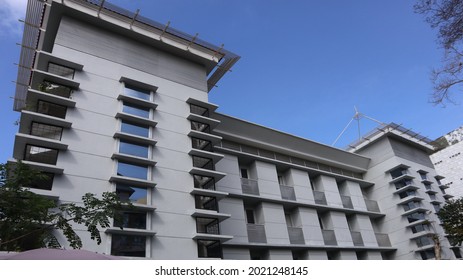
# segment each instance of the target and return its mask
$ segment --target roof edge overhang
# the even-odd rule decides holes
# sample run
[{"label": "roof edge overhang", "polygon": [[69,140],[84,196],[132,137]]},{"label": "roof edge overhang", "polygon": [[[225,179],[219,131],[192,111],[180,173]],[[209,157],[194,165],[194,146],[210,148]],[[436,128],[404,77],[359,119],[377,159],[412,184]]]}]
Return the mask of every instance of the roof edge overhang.
[{"label": "roof edge overhang", "polygon": [[347,151],[356,153],[369,146],[383,138],[388,137],[404,142],[424,151],[429,154],[433,153],[435,151],[435,147],[432,144],[432,140],[419,134],[415,132],[410,129],[405,128],[400,125],[393,123],[381,125],[364,136],[363,135],[362,139],[348,146]]}]

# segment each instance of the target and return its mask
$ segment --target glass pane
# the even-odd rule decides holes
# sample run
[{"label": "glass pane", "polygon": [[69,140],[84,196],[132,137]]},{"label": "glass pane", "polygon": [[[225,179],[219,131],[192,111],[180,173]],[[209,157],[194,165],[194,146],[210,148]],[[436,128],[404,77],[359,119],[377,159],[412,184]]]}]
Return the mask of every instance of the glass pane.
[{"label": "glass pane", "polygon": [[61,140],[61,139],[63,128],[56,126],[33,122],[32,124],[31,131],[31,135],[57,140]]},{"label": "glass pane", "polygon": [[55,83],[48,81],[43,81],[39,86],[40,91],[48,93],[67,98],[70,98],[71,92],[72,94],[72,89],[66,86]]},{"label": "glass pane", "polygon": [[48,115],[64,119],[66,115],[66,111],[67,107],[43,101],[39,100],[41,101],[38,101],[38,105],[37,112],[39,113]]},{"label": "glass pane", "polygon": [[125,95],[146,100],[150,101],[150,92],[149,90],[145,90],[128,85],[126,85],[125,88],[124,93]]},{"label": "glass pane", "polygon": [[136,135],[144,137],[149,137],[149,127],[147,126],[138,125],[129,123],[124,121],[122,121],[121,127],[121,131],[125,133]]},{"label": "glass pane", "polygon": [[135,144],[122,140],[120,140],[119,152],[121,153],[147,158],[148,156],[148,147],[147,145],[143,145]]},{"label": "glass pane", "polygon": [[49,63],[48,68],[48,72],[53,74],[61,76],[66,78],[73,79],[75,70],[71,68],[53,63]]},{"label": "glass pane", "polygon": [[198,252],[198,257],[209,258],[222,258],[222,250],[220,241],[206,240],[197,240]]},{"label": "glass pane", "polygon": [[218,211],[218,207],[217,200],[213,197],[204,196],[196,195],[195,198],[195,208],[198,209],[202,209],[209,210]]},{"label": "glass pane", "polygon": [[58,150],[35,146],[30,145],[26,145],[25,160],[42,163],[49,164],[56,164],[58,154]]},{"label": "glass pane", "polygon": [[128,185],[121,184],[117,184],[116,187],[116,192],[119,198],[122,202],[129,202],[139,204],[147,204],[147,189],[145,188],[136,187]]},{"label": "glass pane", "polygon": [[121,256],[144,257],[146,256],[146,237],[144,236],[122,235],[118,234],[112,234],[111,251],[111,255]]},{"label": "glass pane", "polygon": [[36,180],[28,187],[32,188],[46,190],[51,190],[52,188],[54,176],[54,173],[42,172],[39,180]]},{"label": "glass pane", "polygon": [[202,132],[206,133],[210,133],[210,128],[208,124],[200,123],[202,122],[191,121],[191,129],[193,130]]},{"label": "glass pane", "polygon": [[120,212],[117,214],[118,216],[114,218],[114,227],[130,228],[139,229],[146,229],[146,212],[136,212],[128,211],[126,212]]},{"label": "glass pane", "polygon": [[205,176],[195,175],[194,176],[194,186],[195,188],[199,188],[206,189],[215,190],[215,182],[214,178]]},{"label": "glass pane", "polygon": [[209,117],[209,110],[206,108],[192,104],[190,104],[190,111],[191,113],[207,117]]},{"label": "glass pane", "polygon": [[143,166],[126,163],[122,162],[118,162],[118,168],[117,175],[122,176],[137,178],[147,180],[148,168],[147,166]]},{"label": "glass pane", "polygon": [[125,102],[124,101],[123,108],[123,112],[126,113],[141,117],[145,118],[149,118],[150,109],[138,106]]}]

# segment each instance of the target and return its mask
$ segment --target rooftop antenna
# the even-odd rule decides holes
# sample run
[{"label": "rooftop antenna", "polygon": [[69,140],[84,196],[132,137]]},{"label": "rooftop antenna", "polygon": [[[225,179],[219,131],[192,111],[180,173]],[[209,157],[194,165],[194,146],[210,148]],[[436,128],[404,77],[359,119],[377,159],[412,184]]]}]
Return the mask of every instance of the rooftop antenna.
[{"label": "rooftop antenna", "polygon": [[381,125],[384,125],[384,123],[379,121],[364,114],[358,111],[357,107],[355,105],[354,108],[355,113],[354,115],[333,143],[332,146],[334,146],[340,138],[345,132],[354,120],[358,121],[357,122],[358,134],[358,140],[362,139],[361,138],[360,121],[361,118],[365,118],[375,122]]}]

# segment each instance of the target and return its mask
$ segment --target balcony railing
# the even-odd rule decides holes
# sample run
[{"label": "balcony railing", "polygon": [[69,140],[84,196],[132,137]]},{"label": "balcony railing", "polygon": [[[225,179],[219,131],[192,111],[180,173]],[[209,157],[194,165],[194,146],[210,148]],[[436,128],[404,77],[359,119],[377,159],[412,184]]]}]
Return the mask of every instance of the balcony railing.
[{"label": "balcony railing", "polygon": [[327,205],[326,196],[325,198],[325,193],[323,192],[317,191],[313,191],[315,203],[318,204]]},{"label": "balcony railing", "polygon": [[305,242],[302,228],[294,227],[288,227],[288,231],[290,242],[290,244],[305,244]]},{"label": "balcony railing", "polygon": [[391,244],[389,237],[387,234],[377,233],[375,233],[376,238],[377,242],[380,247],[392,247]]},{"label": "balcony railing", "polygon": [[364,244],[361,233],[356,231],[351,231],[351,234],[354,246],[364,246]]},{"label": "balcony railing", "polygon": [[280,185],[280,190],[282,198],[282,199],[291,200],[295,201],[296,200],[294,188],[290,186],[288,186]]},{"label": "balcony railing", "polygon": [[344,208],[352,209],[354,208],[352,202],[351,197],[342,195],[341,196],[342,203]]},{"label": "balcony railing", "polygon": [[257,180],[250,179],[246,178],[241,178],[241,180],[242,190],[243,194],[260,195],[259,191],[258,184]]},{"label": "balcony railing", "polygon": [[335,235],[334,230],[322,230],[322,233],[325,245],[337,245],[337,241]]},{"label": "balcony railing", "polygon": [[249,242],[262,243],[267,243],[265,229],[264,225],[251,224],[247,224],[247,228],[248,238]]},{"label": "balcony railing", "polygon": [[365,202],[367,210],[371,212],[375,212],[380,213],[380,211],[377,201],[365,199]]}]

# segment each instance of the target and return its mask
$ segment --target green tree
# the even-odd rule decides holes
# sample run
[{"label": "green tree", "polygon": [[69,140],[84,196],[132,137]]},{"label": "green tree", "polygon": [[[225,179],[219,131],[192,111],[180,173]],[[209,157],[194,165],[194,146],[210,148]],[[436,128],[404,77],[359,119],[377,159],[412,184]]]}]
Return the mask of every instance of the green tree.
[{"label": "green tree", "polygon": [[116,194],[112,192],[104,192],[101,199],[96,198],[94,194],[88,193],[82,197],[82,206],[71,203],[60,204],[55,200],[31,192],[29,188],[33,183],[44,179],[44,175],[25,164],[19,162],[14,164],[0,164],[0,251],[21,251],[44,247],[61,247],[55,234],[62,232],[72,248],[79,250],[82,246],[82,241],[73,228],[72,224],[82,224],[86,226],[91,238],[100,244],[101,240],[99,227],[105,228],[110,226],[110,218],[119,218],[118,210],[128,205],[121,202]]},{"label": "green tree", "polygon": [[444,52],[443,67],[433,70],[431,78],[434,85],[434,89],[431,101],[435,104],[443,104],[447,101],[452,102],[452,89],[463,90],[463,1],[459,0],[417,0],[415,7],[415,12],[426,16],[426,21],[434,28],[438,29],[438,41]]},{"label": "green tree", "polygon": [[461,246],[463,239],[463,198],[450,200],[442,207],[437,214],[442,223],[443,228],[448,235],[448,240],[452,246]]}]

